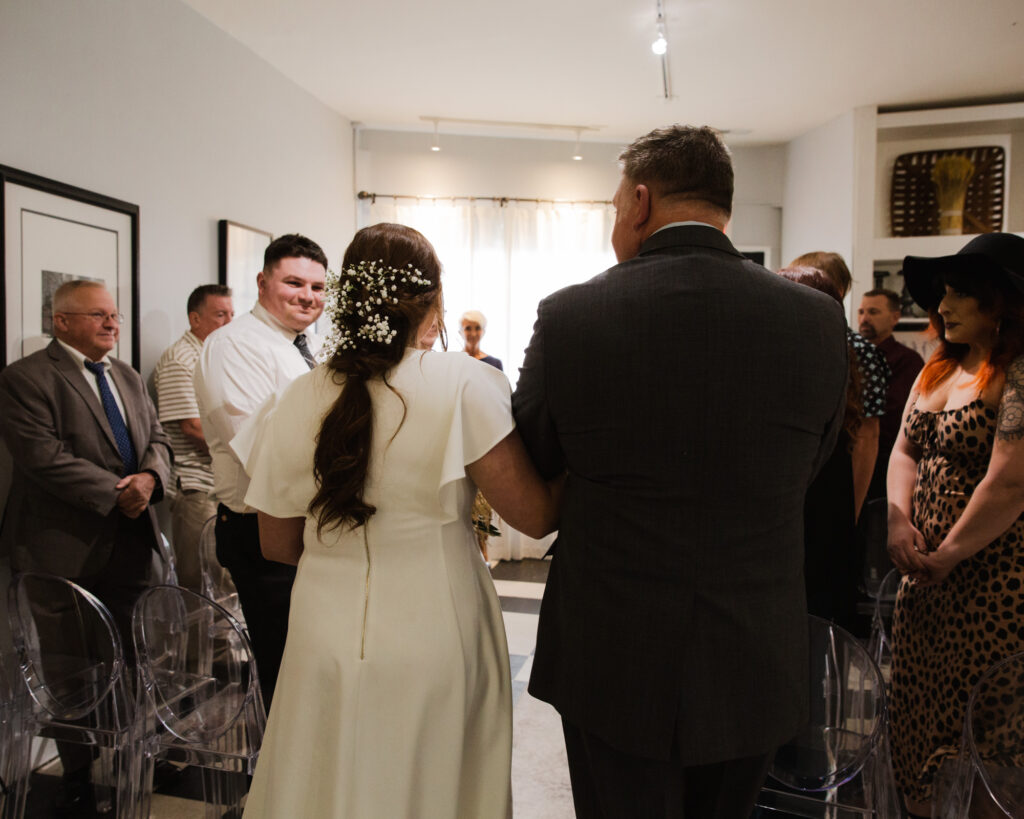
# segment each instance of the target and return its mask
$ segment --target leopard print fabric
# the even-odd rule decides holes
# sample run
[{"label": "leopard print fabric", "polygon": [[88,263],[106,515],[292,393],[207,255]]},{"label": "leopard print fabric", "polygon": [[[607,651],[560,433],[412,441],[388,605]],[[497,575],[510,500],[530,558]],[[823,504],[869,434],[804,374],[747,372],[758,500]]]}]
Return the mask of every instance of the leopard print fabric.
[{"label": "leopard print fabric", "polygon": [[[932,587],[921,587],[904,577],[899,589],[893,620],[893,655],[890,709],[893,766],[897,785],[910,799],[929,801],[935,774],[944,757],[959,753],[964,709],[971,690],[988,667],[1010,654],[1024,650],[1024,520],[1022,516],[1002,536],[956,566],[944,582]],[[971,495],[987,471],[998,414],[979,399],[960,409],[938,412],[912,410],[905,423],[906,435],[921,451],[913,497],[914,523],[923,534],[929,550],[936,549],[965,508]]]}]

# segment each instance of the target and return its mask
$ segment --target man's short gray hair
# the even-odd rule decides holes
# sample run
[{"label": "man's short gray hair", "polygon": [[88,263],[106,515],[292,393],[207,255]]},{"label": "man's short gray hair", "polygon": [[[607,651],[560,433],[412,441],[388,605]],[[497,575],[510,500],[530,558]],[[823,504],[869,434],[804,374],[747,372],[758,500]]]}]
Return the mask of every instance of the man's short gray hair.
[{"label": "man's short gray hair", "polygon": [[72,300],[73,294],[80,289],[89,287],[105,289],[105,285],[101,282],[91,280],[83,279],[81,280],[74,280],[66,282],[59,286],[53,295],[52,300],[51,312],[56,313],[65,311],[68,306],[68,302]]}]

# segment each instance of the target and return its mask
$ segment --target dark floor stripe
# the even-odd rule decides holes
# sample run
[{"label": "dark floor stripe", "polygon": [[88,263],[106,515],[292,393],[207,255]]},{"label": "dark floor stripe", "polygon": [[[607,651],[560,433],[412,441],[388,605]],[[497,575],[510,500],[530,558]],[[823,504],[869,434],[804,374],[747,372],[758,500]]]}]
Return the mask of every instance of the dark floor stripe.
[{"label": "dark floor stripe", "polygon": [[540,599],[499,596],[502,611],[533,614],[539,614],[541,603]]}]

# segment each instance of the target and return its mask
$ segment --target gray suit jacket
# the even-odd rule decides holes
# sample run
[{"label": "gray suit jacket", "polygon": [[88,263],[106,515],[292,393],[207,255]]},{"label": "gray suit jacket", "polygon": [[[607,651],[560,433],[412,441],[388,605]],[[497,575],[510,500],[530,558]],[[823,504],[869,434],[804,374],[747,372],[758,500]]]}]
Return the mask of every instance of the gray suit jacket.
[{"label": "gray suit jacket", "polygon": [[560,529],[542,605],[530,692],[555,706],[566,719],[626,753],[694,765],[750,756],[770,750],[794,734],[806,715],[806,612],[802,572],[804,495],[812,477],[833,448],[843,415],[847,370],[845,324],[839,304],[819,292],[792,284],[744,258],[721,232],[702,226],[682,226],[656,233],[644,243],[637,257],[543,300],[513,400],[516,421],[531,456],[545,477],[568,471]]},{"label": "gray suit jacket", "polygon": [[[14,474],[0,538],[10,550],[13,569],[42,571],[70,578],[94,575],[106,569],[123,516],[116,506],[122,462],[104,408],[74,361],[55,339],[47,348],[8,365],[0,374],[0,431],[12,455]],[[124,404],[127,423],[140,464],[139,470],[152,472],[158,480],[149,507],[143,514],[151,524],[146,530],[147,546],[157,547],[160,534],[152,504],[160,500],[169,477],[172,452],[140,375],[121,361],[113,359],[110,373]]]}]

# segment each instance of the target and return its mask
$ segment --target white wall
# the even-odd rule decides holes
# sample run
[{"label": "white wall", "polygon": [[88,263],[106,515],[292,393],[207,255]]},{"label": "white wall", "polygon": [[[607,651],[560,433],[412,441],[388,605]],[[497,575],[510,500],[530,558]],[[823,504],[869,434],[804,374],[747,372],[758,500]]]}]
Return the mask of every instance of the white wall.
[{"label": "white wall", "polygon": [[147,377],[163,349],[187,328],[184,302],[195,285],[217,281],[217,220],[226,218],[278,234],[295,231],[307,234],[323,246],[333,264],[337,262],[354,229],[350,124],[178,0],[0,0],[0,163],[140,205],[141,370]]},{"label": "white wall", "polygon": [[[379,193],[431,196],[496,196],[572,200],[610,200],[618,184],[620,173],[617,157],[624,146],[617,143],[582,142],[582,161],[572,161],[574,141],[506,138],[440,134],[441,152],[431,152],[432,133],[365,129],[359,131],[356,159],[356,189]],[[780,243],[780,209],[783,199],[786,153],[783,146],[735,147],[733,153],[736,176],[735,209],[730,235],[737,245],[769,246],[777,262]]]},{"label": "white wall", "polygon": [[850,262],[852,258],[854,214],[854,115],[851,111],[791,141],[786,147],[786,170],[784,184],[781,264],[785,264],[797,256],[810,251],[821,250],[837,252]]}]

